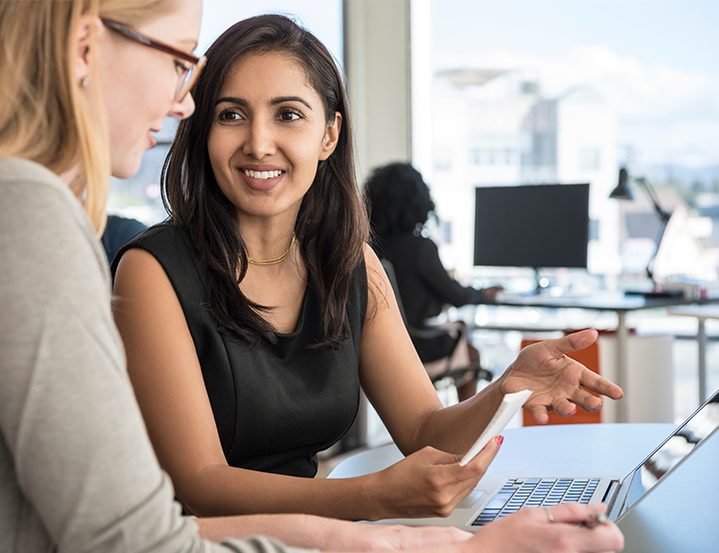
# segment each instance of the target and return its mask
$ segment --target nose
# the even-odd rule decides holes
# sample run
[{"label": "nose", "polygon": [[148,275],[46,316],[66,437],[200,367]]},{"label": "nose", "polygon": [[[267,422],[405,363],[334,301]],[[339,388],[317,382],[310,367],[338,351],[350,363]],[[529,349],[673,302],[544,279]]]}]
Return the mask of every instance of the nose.
[{"label": "nose", "polygon": [[195,104],[191,93],[189,93],[180,101],[175,101],[168,112],[168,116],[180,120],[190,117],[195,112]]},{"label": "nose", "polygon": [[259,118],[255,118],[247,128],[248,132],[242,146],[242,152],[247,156],[257,159],[262,159],[275,153],[275,144],[272,133],[271,125]]}]

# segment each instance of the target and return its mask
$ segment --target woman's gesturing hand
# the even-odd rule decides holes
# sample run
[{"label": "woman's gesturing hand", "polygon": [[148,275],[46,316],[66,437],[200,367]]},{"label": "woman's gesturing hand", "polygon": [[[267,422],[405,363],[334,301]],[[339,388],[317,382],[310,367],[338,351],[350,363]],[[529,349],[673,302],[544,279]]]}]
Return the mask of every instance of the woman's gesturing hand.
[{"label": "woman's gesturing hand", "polygon": [[464,466],[458,465],[462,455],[449,454],[430,447],[425,447],[386,469],[370,476],[370,496],[379,509],[374,519],[384,518],[411,517],[448,516],[454,509],[472,490],[484,474],[499,450],[501,439],[496,438],[491,440],[471,462]]},{"label": "woman's gesturing hand", "polygon": [[490,524],[479,530],[471,540],[458,544],[458,548],[464,553],[495,551],[505,553],[594,553],[622,551],[624,544],[624,539],[618,527],[609,521],[590,528],[580,525],[592,519],[596,514],[605,512],[605,505],[590,505],[566,504],[546,509],[529,508]]},{"label": "woman's gesturing hand", "polygon": [[597,340],[597,332],[590,329],[568,335],[559,339],[547,340],[533,344],[524,348],[502,378],[502,392],[508,393],[530,388],[534,392],[524,407],[532,412],[536,421],[541,424],[548,422],[548,411],[553,410],[564,416],[575,414],[577,405],[590,412],[598,411],[602,405],[602,399],[588,392],[589,390],[613,399],[620,399],[623,395],[622,389],[565,354],[585,349]]}]

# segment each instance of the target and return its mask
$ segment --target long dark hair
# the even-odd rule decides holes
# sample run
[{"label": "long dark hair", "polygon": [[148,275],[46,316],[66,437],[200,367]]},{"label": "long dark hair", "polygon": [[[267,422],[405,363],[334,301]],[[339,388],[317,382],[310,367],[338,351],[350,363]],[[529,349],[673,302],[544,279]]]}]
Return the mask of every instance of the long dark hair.
[{"label": "long dark hair", "polygon": [[421,174],[409,163],[395,162],[376,168],[365,183],[366,200],[371,213],[370,219],[373,236],[373,244],[381,254],[382,242],[395,235],[420,231],[430,217],[434,215],[435,205],[431,197],[430,191]]},{"label": "long dark hair", "polygon": [[242,293],[238,285],[247,272],[247,251],[236,225],[236,209],[219,188],[210,165],[207,145],[215,104],[226,77],[235,63],[248,54],[281,53],[296,61],[306,72],[309,82],[322,99],[327,122],[334,120],[335,111],[342,115],[342,127],[336,149],[329,158],[319,163],[314,182],[303,199],[295,226],[295,231],[311,282],[316,288],[322,305],[324,340],[314,346],[337,348],[349,335],[346,311],[352,278],[363,257],[363,246],[368,237],[368,220],[355,178],[352,136],[347,97],[342,77],[330,53],[316,37],[286,17],[278,15],[261,15],[238,22],[222,34],[206,52],[208,62],[193,91],[196,108],[194,116],[181,122],[163,169],[162,178],[163,201],[172,221],[186,230],[207,267],[210,307],[221,329],[235,333],[255,344],[261,336],[272,342],[277,341],[273,329],[260,315],[267,307],[253,303]]}]

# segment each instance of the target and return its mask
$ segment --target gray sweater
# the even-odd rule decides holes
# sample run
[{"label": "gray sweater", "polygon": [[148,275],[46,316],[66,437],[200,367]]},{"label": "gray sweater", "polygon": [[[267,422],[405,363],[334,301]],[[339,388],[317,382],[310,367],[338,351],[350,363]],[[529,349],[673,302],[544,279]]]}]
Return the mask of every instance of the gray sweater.
[{"label": "gray sweater", "polygon": [[195,522],[181,515],[168,477],[160,468],[151,446],[126,372],[123,348],[111,315],[108,265],[94,232],[78,201],[56,175],[39,165],[24,160],[0,158],[0,551],[24,553],[55,551],[73,553],[242,551],[249,553],[290,551],[281,544],[262,538],[216,545],[199,539]]}]

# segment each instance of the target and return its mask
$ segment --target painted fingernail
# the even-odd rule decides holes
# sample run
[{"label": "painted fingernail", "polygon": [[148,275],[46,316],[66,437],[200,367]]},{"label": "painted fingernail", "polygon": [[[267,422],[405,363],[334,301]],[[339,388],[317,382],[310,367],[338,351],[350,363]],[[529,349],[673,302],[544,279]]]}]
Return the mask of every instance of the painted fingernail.
[{"label": "painted fingernail", "polygon": [[505,438],[501,435],[499,435],[495,437],[495,439],[497,446],[499,446],[503,443],[504,439]]}]

